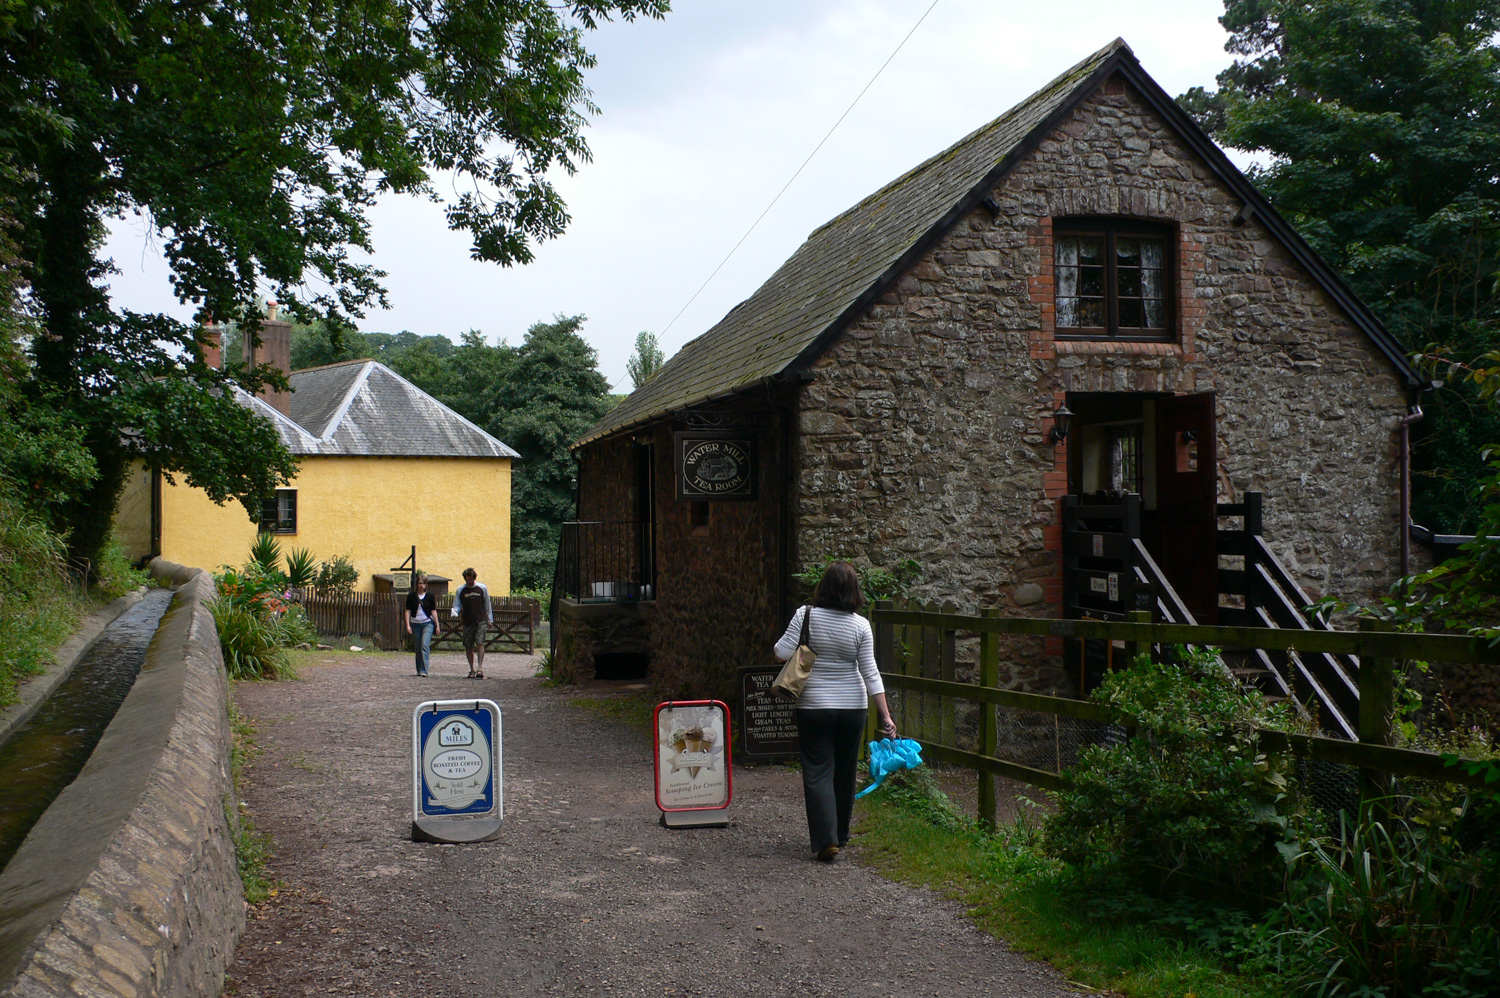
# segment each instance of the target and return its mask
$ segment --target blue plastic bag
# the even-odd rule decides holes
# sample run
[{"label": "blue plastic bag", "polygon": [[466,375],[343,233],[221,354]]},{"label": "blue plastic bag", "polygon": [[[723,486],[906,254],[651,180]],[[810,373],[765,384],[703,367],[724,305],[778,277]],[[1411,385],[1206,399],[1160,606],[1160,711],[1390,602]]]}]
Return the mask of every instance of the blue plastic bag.
[{"label": "blue plastic bag", "polygon": [[913,769],[922,764],[921,747],[917,741],[905,738],[869,741],[869,770],[873,782],[856,794],[856,798],[862,798],[879,787],[887,775],[905,769]]}]

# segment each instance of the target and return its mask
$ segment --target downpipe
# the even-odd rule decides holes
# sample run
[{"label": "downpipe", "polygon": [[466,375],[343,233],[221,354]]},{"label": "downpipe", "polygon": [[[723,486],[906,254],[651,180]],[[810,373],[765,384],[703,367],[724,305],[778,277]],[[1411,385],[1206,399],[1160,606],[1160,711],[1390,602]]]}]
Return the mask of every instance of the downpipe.
[{"label": "downpipe", "polygon": [[1412,424],[1422,419],[1424,415],[1417,396],[1410,405],[1409,413],[1398,420],[1400,439],[1400,484],[1399,488],[1400,526],[1400,576],[1404,581],[1411,575],[1411,459],[1410,428]]}]

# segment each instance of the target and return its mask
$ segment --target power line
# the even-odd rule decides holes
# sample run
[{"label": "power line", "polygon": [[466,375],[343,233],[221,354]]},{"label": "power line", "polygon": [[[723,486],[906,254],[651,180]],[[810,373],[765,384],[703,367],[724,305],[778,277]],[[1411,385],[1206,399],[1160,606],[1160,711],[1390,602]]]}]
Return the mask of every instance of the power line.
[{"label": "power line", "polygon": [[660,335],[664,335],[685,312],[719,272],[779,200],[858,103],[941,0],[934,0],[867,83],[780,190],[721,261],[673,318],[662,330]]}]

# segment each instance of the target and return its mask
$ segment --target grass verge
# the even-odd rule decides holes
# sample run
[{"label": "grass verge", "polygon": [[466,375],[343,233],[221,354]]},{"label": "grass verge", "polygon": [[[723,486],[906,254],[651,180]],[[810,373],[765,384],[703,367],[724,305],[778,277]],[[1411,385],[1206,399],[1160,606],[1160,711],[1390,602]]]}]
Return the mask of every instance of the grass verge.
[{"label": "grass verge", "polygon": [[0,708],[18,700],[18,685],[29,677],[45,672],[55,662],[55,652],[89,616],[112,600],[149,581],[147,574],[130,567],[118,544],[112,540],[105,545],[92,589],[80,590],[65,568],[62,542],[5,496],[0,494],[0,592],[5,593],[0,599]]},{"label": "grass verge", "polygon": [[[257,829],[245,804],[240,801],[238,815],[229,813],[234,804],[226,799],[224,806],[234,840],[237,868],[242,880],[246,902],[252,905],[260,904],[278,892],[279,884],[270,877],[265,864],[274,854],[274,843],[271,836]],[[231,769],[236,801],[240,798],[246,768],[259,751],[255,744],[255,723],[238,712],[231,693],[227,706],[233,736],[231,750]]]},{"label": "grass verge", "polygon": [[604,697],[600,696],[578,696],[565,698],[565,702],[595,716],[624,724],[648,739],[652,737],[652,725],[653,715],[657,702],[645,694],[628,694]]},{"label": "grass verge", "polygon": [[931,784],[914,786],[893,776],[893,786],[862,801],[857,812],[862,859],[884,875],[904,883],[929,887],[963,903],[977,926],[1022,953],[1046,960],[1074,982],[1142,998],[1275,998],[1283,993],[1280,987],[1225,971],[1216,957],[1149,924],[1149,914],[1134,922],[1114,908],[1106,916],[1090,905],[1088,895],[1063,868],[1034,849],[1034,831],[1024,823],[995,835],[985,834],[970,820],[957,815]]}]

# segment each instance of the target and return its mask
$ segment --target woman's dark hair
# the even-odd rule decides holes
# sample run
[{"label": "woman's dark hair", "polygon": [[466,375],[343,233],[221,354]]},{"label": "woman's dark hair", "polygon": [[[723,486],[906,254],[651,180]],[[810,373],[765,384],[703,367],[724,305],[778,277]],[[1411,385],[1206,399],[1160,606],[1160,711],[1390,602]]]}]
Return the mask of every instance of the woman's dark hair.
[{"label": "woman's dark hair", "polygon": [[853,566],[846,561],[834,561],[826,569],[815,591],[813,603],[815,607],[834,609],[850,612],[858,611],[862,607],[864,602],[859,586],[857,574]]}]

